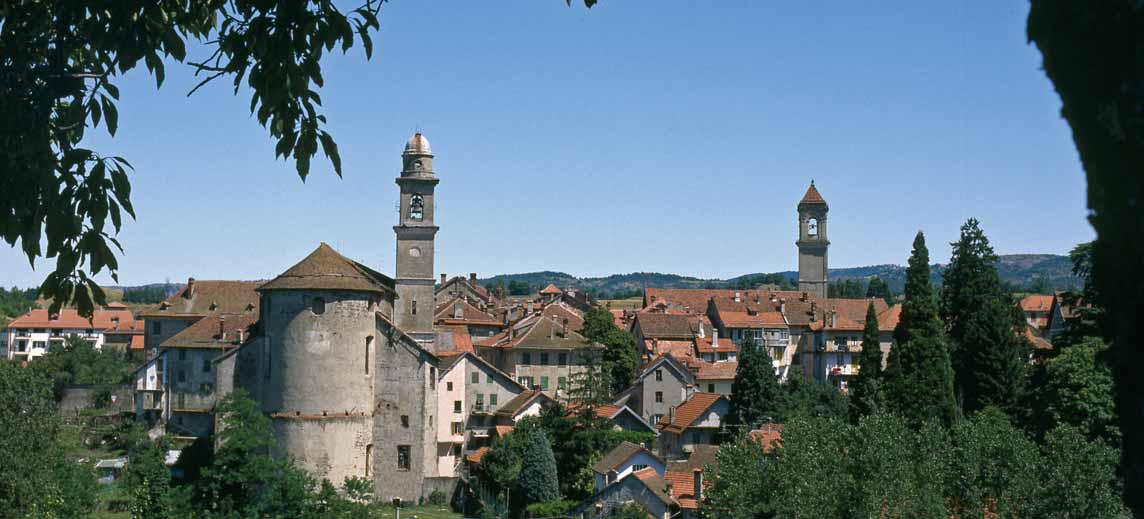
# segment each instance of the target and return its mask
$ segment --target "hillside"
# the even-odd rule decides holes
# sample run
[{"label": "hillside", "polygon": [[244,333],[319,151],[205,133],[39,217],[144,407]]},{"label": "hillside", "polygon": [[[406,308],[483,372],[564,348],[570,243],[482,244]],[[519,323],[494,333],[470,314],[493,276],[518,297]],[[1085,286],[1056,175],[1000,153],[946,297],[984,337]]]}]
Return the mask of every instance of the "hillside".
[{"label": "hillside", "polygon": [[[775,279],[782,278],[793,282],[797,275],[794,271],[747,274],[726,279],[704,279],[671,274],[640,272],[599,277],[580,278],[561,272],[544,271],[528,273],[498,275],[478,280],[485,285],[508,284],[513,281],[526,283],[536,291],[550,283],[562,288],[573,287],[606,297],[632,297],[647,287],[670,288],[744,288],[754,286],[762,275]],[[1044,280],[1043,284],[1052,289],[1066,289],[1079,287],[1080,280],[1071,274],[1071,263],[1066,256],[1043,254],[1017,254],[999,256],[998,270],[1003,282],[1015,288],[1031,287],[1039,278]],[[863,279],[878,276],[887,282],[895,293],[901,293],[905,280],[905,267],[900,265],[875,265],[830,270],[830,280]],[[933,269],[933,281],[939,285],[944,265],[934,264]]]}]

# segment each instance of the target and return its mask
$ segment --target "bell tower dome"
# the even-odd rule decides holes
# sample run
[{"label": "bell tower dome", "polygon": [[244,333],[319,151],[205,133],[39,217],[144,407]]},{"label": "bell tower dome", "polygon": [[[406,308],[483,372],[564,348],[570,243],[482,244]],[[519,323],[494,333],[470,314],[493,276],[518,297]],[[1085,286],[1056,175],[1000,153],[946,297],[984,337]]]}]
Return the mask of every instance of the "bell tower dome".
[{"label": "bell tower dome", "polygon": [[816,188],[813,180],[797,208],[799,227],[799,235],[796,245],[799,253],[798,270],[799,290],[820,298],[826,298],[828,293],[828,248],[827,221],[828,205]]},{"label": "bell tower dome", "polygon": [[394,226],[396,237],[396,256],[395,286],[397,297],[394,306],[395,325],[419,341],[427,342],[433,340],[434,280],[434,241],[438,228],[434,223],[434,190],[439,181],[433,171],[433,155],[427,138],[417,131],[408,141],[402,154],[402,170],[396,182],[400,189],[400,210],[398,224]]}]

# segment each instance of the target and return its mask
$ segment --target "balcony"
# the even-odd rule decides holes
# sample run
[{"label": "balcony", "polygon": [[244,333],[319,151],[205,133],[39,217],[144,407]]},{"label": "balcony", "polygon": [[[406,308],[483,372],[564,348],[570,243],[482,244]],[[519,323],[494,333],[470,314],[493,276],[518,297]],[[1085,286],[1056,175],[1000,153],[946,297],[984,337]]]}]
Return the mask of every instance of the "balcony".
[{"label": "balcony", "polygon": [[842,364],[840,365],[829,366],[827,370],[830,376],[853,376],[858,374],[859,370],[859,365],[855,364]]}]

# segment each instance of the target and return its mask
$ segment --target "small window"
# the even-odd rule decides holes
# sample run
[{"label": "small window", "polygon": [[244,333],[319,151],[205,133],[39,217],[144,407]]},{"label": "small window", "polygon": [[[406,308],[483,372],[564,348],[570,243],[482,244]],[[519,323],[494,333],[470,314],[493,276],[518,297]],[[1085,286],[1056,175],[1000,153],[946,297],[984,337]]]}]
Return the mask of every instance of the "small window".
[{"label": "small window", "polygon": [[371,355],[373,346],[374,336],[366,336],[364,354],[364,373],[369,376],[370,373]]},{"label": "small window", "polygon": [[321,315],[325,313],[326,307],[326,303],[324,299],[319,297],[314,297],[311,303],[311,310],[314,315]]},{"label": "small window", "polygon": [[521,364],[526,365],[530,365],[531,363],[531,353],[526,352],[521,354]]},{"label": "small window", "polygon": [[453,382],[449,381],[447,384],[446,388],[449,392],[453,391]]},{"label": "small window", "polygon": [[400,420],[402,427],[407,428],[408,428],[410,423],[409,416],[407,415],[400,415]]},{"label": "small window", "polygon": [[494,393],[493,393],[489,395],[489,402],[490,410],[496,406],[498,405],[498,394]]},{"label": "small window", "polygon": [[652,415],[652,423],[655,424],[659,423],[663,419],[663,415],[661,414],[656,414]]},{"label": "small window", "polygon": [[470,378],[471,385],[472,384],[478,384],[480,379],[480,373],[478,372],[472,372]]},{"label": "small window", "polygon": [[436,385],[437,375],[436,368],[430,367],[429,374],[430,378],[429,379],[429,384],[430,390],[436,390]]},{"label": "small window", "polygon": [[707,388],[707,392],[710,393],[715,393],[715,385],[713,384],[708,384]]},{"label": "small window", "polygon": [[486,383],[488,384],[492,384],[493,382],[493,378],[491,373],[486,373]]},{"label": "small window", "polygon": [[178,351],[178,360],[186,360],[187,358],[187,353],[185,349],[181,349],[179,350]]},{"label": "small window", "polygon": [[663,374],[662,369],[657,369],[655,372],[655,380],[658,381],[662,381],[663,379]]},{"label": "small window", "polygon": [[656,392],[655,393],[655,402],[660,403],[664,402],[663,401],[663,392],[659,391],[658,391]]},{"label": "small window", "polygon": [[411,467],[411,447],[408,445],[399,445],[397,448],[397,469],[401,471],[409,471]]},{"label": "small window", "polygon": [[415,299],[411,301],[411,314],[416,316],[417,312],[417,302]]},{"label": "small window", "polygon": [[459,435],[463,434],[463,423],[459,421],[455,421],[451,423],[451,430],[453,435]]},{"label": "small window", "polygon": [[549,377],[547,376],[541,376],[540,379],[540,386],[541,390],[548,390],[549,386]]},{"label": "small window", "polygon": [[562,376],[558,377],[557,386],[558,390],[567,390],[568,385],[567,382],[567,378]]},{"label": "small window", "polygon": [[211,360],[208,358],[203,358],[202,361],[202,371],[205,373],[209,373],[211,370]]},{"label": "small window", "polygon": [[183,393],[179,393],[177,401],[178,405],[178,408],[182,409],[186,408],[186,395]]},{"label": "small window", "polygon": [[632,468],[635,472],[648,468],[648,465],[644,464],[634,464]]},{"label": "small window", "polygon": [[483,410],[484,406],[484,394],[477,393],[476,398],[475,407],[478,411]]},{"label": "small window", "polygon": [[461,413],[462,411],[462,402],[459,400],[455,400],[454,403],[454,413]]},{"label": "small window", "polygon": [[456,457],[460,457],[462,454],[462,445],[460,444],[455,444],[453,447],[453,456]]},{"label": "small window", "polygon": [[153,335],[160,335],[162,332],[162,323],[157,321],[153,322],[152,323],[151,329]]},{"label": "small window", "polygon": [[566,353],[559,353],[558,356],[558,364],[562,366],[566,366],[568,363],[568,354]]},{"label": "small window", "polygon": [[372,451],[373,447],[371,443],[365,446],[365,475],[367,478],[371,476],[372,472]]},{"label": "small window", "polygon": [[540,364],[543,365],[548,365],[549,361],[549,354],[547,353],[541,353],[540,356]]},{"label": "small window", "polygon": [[411,195],[410,203],[409,216],[410,219],[419,221],[423,219],[424,207],[424,201],[422,195],[418,194]]}]

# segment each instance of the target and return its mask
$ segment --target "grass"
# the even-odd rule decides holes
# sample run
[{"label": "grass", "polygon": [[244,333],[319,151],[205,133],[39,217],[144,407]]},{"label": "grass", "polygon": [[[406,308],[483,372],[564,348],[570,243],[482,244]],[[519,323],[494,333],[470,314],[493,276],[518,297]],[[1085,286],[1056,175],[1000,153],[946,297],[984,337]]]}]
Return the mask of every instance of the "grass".
[{"label": "grass", "polygon": [[[448,505],[434,505],[426,504],[424,505],[402,507],[401,514],[401,519],[461,519],[462,515],[451,510]],[[381,507],[382,516],[391,518],[395,517],[394,510],[391,506]]]}]

